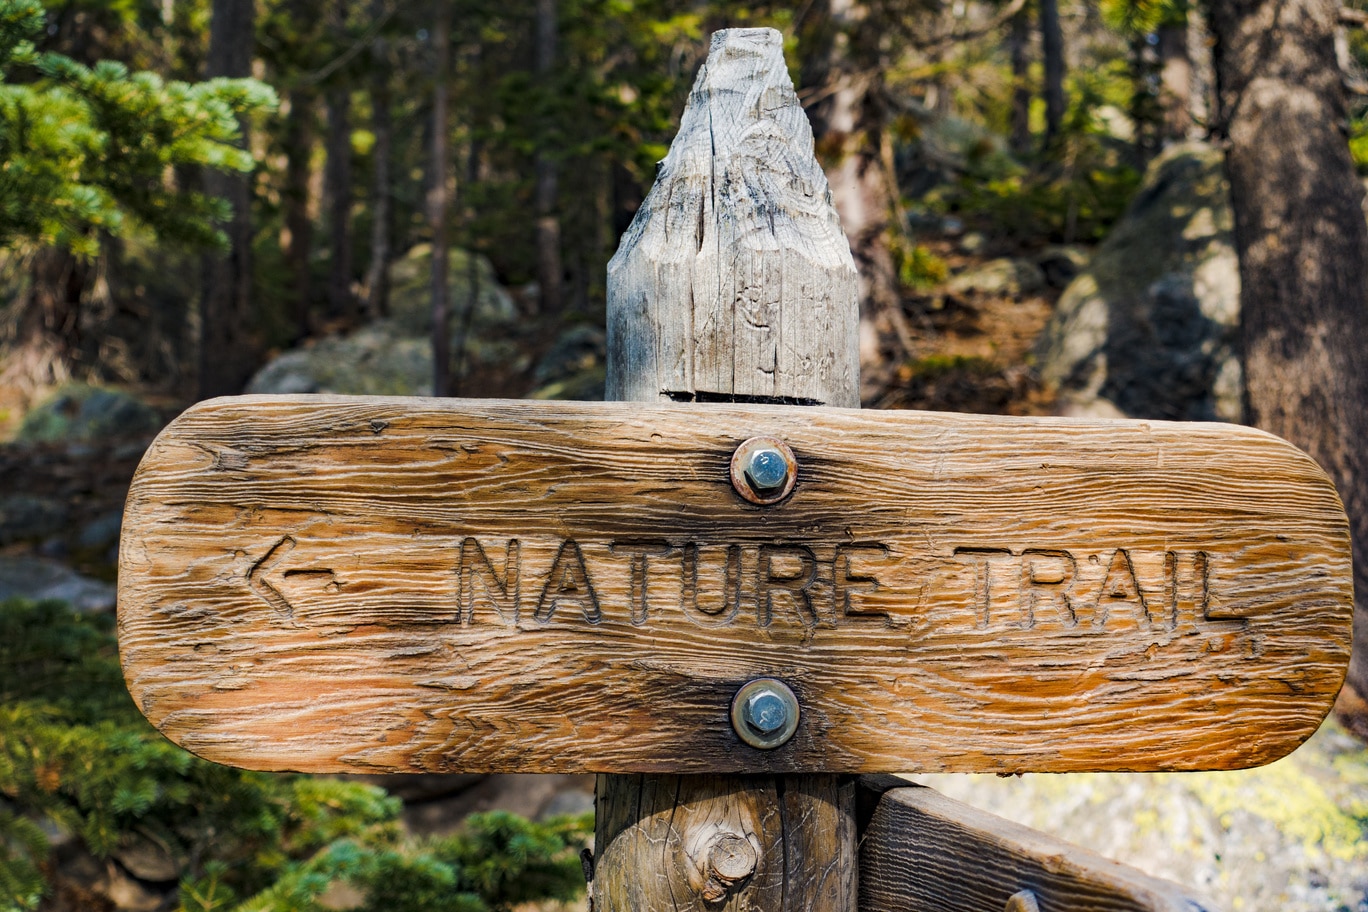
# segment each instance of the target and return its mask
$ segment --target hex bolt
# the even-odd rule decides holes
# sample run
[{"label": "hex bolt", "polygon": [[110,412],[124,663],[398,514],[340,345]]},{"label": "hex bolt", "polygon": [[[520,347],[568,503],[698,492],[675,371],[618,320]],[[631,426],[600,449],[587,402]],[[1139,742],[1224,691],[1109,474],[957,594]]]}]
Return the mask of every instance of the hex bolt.
[{"label": "hex bolt", "polygon": [[730,475],[734,489],[745,500],[764,506],[778,503],[788,497],[796,483],[798,466],[796,458],[787,444],[775,437],[759,436],[747,439],[737,447],[731,458]]},{"label": "hex bolt", "polygon": [[770,734],[782,728],[787,719],[787,708],[781,696],[771,690],[760,690],[749,697],[745,704],[743,717],[746,723],[764,734]]},{"label": "hex bolt", "polygon": [[745,477],[756,491],[762,493],[769,493],[783,487],[788,475],[788,466],[783,454],[774,448],[764,447],[752,452],[745,468]]},{"label": "hex bolt", "polygon": [[758,678],[745,683],[734,696],[731,707],[731,722],[736,733],[744,743],[759,749],[771,749],[781,746],[792,738],[799,724],[800,708],[796,697],[791,689],[781,681],[771,678]]}]

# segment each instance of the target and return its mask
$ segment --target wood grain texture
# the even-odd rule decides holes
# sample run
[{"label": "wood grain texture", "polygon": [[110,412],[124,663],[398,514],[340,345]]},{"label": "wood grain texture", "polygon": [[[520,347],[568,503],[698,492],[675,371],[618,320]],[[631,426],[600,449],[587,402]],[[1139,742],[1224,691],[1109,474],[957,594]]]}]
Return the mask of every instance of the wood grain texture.
[{"label": "wood grain texture", "polygon": [[[762,399],[858,406],[854,264],[812,151],[812,135],[786,72],[779,33],[766,29],[718,31],[661,174],[609,267],[607,398],[640,401]],[[598,776],[595,843],[601,862],[589,890],[595,912],[762,910],[769,912],[854,912],[856,899],[855,796],[850,781],[822,773],[752,776],[675,776],[659,774]],[[739,610],[742,548],[722,546],[721,601],[707,601],[702,545],[685,542],[680,551],[679,608],[710,627],[727,620],[727,591]],[[636,621],[649,622],[650,562],[670,558],[675,546],[658,540],[639,560]],[[743,466],[728,476],[747,491]],[[746,501],[766,501],[751,491]]]},{"label": "wood grain texture", "polygon": [[997,912],[1203,912],[1207,907],[1175,885],[1057,839],[948,798],[928,788],[907,787],[885,793],[860,843],[859,909],[863,912]]},{"label": "wood grain texture", "polygon": [[707,61],[699,73],[670,151],[608,268],[608,399],[637,401],[767,397],[845,407],[858,406],[858,288],[854,261],[832,203],[826,178],[814,156],[812,131],[794,90],[782,52],[782,35],[773,29],[733,29],[715,32]]},{"label": "wood grain texture", "polygon": [[597,795],[596,858],[593,883],[594,908],[600,912],[670,908],[685,912],[716,912],[824,910],[848,912],[854,909],[856,870],[853,778],[833,776],[613,776],[599,776]]},{"label": "wood grain texture", "polygon": [[[206,757],[254,768],[323,771],[514,771],[683,772],[1141,770],[1236,768],[1275,760],[1311,734],[1330,705],[1348,662],[1351,587],[1346,522],[1333,489],[1311,460],[1275,437],[1238,426],[1024,419],[815,408],[280,396],[213,400],[186,411],[152,445],[133,483],[124,519],[119,578],[120,651],[130,691],[149,718],[173,740]],[[798,694],[803,716],[795,739],[772,752],[746,748],[730,729],[727,704],[743,681],[766,675],[782,679]],[[798,483],[790,499],[767,508],[744,502],[729,485],[728,460],[737,443],[759,433],[784,439],[798,456]]]}]

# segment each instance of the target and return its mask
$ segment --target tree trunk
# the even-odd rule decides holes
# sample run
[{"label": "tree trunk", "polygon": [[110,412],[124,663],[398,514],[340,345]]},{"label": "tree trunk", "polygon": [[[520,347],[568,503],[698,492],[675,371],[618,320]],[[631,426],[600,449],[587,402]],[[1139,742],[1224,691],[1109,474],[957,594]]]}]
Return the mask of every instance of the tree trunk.
[{"label": "tree trunk", "polygon": [[355,301],[351,288],[352,248],[351,214],[352,192],[351,158],[350,93],[345,86],[332,86],[325,92],[328,127],[325,175],[325,193],[329,208],[329,260],[328,305],[330,316],[351,320],[355,315]]},{"label": "tree trunk", "polygon": [[[795,401],[858,406],[857,284],[850,252],[830,204],[824,175],[812,155],[812,137],[785,67],[780,33],[769,29],[736,29],[714,33],[710,55],[694,87],[677,136],[652,189],[608,268],[608,398],[638,401],[721,398],[736,401]],[[745,776],[604,775],[599,777],[591,906],[597,912],[768,910],[775,912],[854,912],[856,896],[855,790],[852,778],[831,775]]]},{"label": "tree trunk", "polygon": [[310,307],[312,298],[311,256],[313,240],[313,221],[310,215],[310,187],[314,141],[314,98],[312,93],[302,88],[291,91],[282,141],[286,158],[286,166],[282,196],[285,226],[289,237],[286,255],[287,269],[290,278],[296,341],[307,337],[311,331]]},{"label": "tree trunk", "polygon": [[1150,46],[1145,35],[1133,35],[1129,42],[1129,65],[1131,81],[1131,100],[1129,113],[1134,129],[1133,143],[1135,162],[1138,169],[1143,171],[1160,148],[1163,132],[1163,112],[1156,89],[1157,67],[1157,58]]},{"label": "tree trunk", "polygon": [[1031,151],[1030,118],[1030,106],[1032,95],[1029,79],[1030,10],[1026,5],[1012,17],[1009,38],[1009,43],[1013,88],[1010,127],[1010,140],[1012,151],[1018,156],[1024,156]]},{"label": "tree trunk", "polygon": [[883,121],[880,99],[883,91],[882,73],[875,34],[866,9],[852,0],[827,0],[821,18],[822,40],[805,65],[804,83],[818,98],[807,110],[830,184],[831,195],[859,272],[861,336],[860,365],[870,375],[883,361],[878,344],[881,324],[889,310],[901,306],[897,278],[888,240],[892,176],[885,173],[881,156]]},{"label": "tree trunk", "polygon": [[1186,138],[1192,123],[1191,108],[1193,65],[1188,46],[1189,21],[1184,13],[1181,18],[1161,25],[1158,32],[1158,53],[1160,60],[1160,102],[1163,119],[1163,138],[1167,141],[1180,141]]},{"label": "tree trunk", "polygon": [[[372,320],[388,315],[388,267],[390,259],[392,208],[391,167],[393,131],[390,84],[390,66],[383,39],[377,39],[374,49],[371,91],[372,124],[375,140],[372,152],[372,215],[370,261],[366,278],[367,300],[367,316]],[[383,15],[383,8],[378,1],[373,7],[373,16]]]},{"label": "tree trunk", "polygon": [[34,252],[28,265],[29,284],[13,342],[0,361],[0,388],[18,392],[20,399],[27,400],[45,388],[65,382],[76,373],[81,355],[82,295],[89,270],[85,264],[64,247],[46,247]]},{"label": "tree trunk", "polygon": [[[1306,449],[1336,482],[1350,519],[1355,554],[1355,632],[1349,683],[1360,699],[1368,695],[1368,323],[1364,317],[1368,286],[1368,228],[1362,208],[1363,192],[1345,141],[1346,104],[1333,42],[1339,4],[1333,0],[1226,0],[1210,5],[1221,124],[1227,143],[1227,166],[1240,267],[1246,402],[1249,421]],[[1358,718],[1360,734],[1368,739],[1368,716]]]},{"label": "tree trunk", "polygon": [[[535,193],[537,272],[540,291],[539,310],[545,314],[559,314],[563,307],[563,274],[560,221],[557,214],[558,172],[555,157],[545,146],[546,125],[543,123],[543,140],[535,161]],[[543,91],[550,92],[554,84],[553,76],[556,63],[558,20],[557,0],[536,0],[535,27],[535,73]]]},{"label": "tree trunk", "polygon": [[1044,67],[1043,92],[1046,110],[1046,145],[1051,144],[1061,133],[1065,112],[1065,98],[1064,89],[1065,67],[1063,36],[1059,15],[1058,0],[1039,0],[1039,19],[1042,42],[1042,52]]},{"label": "tree trunk", "polygon": [[[451,396],[462,396],[462,384],[466,371],[466,357],[480,294],[480,278],[478,248],[474,213],[467,201],[480,179],[480,169],[484,146],[478,137],[472,136],[467,147],[464,178],[458,185],[456,204],[465,224],[465,245],[467,253],[466,298],[462,305],[452,357],[454,361],[451,378]],[[473,70],[478,62],[478,48],[471,61]]]},{"label": "tree trunk", "polygon": [[[201,309],[199,396],[203,398],[239,392],[257,365],[259,348],[251,333],[252,237],[250,178],[246,175],[230,174],[210,169],[204,173],[205,191],[211,196],[227,199],[233,210],[232,220],[226,227],[230,245],[229,253],[207,255],[204,261]],[[206,77],[249,77],[254,43],[254,0],[213,0]],[[242,144],[247,142],[244,122]]]},{"label": "tree trunk", "polygon": [[429,172],[429,212],[432,237],[431,270],[431,300],[433,367],[433,396],[450,395],[450,313],[448,297],[448,140],[447,136],[450,8],[448,0],[437,0],[432,36],[434,59],[434,81],[431,158]]}]

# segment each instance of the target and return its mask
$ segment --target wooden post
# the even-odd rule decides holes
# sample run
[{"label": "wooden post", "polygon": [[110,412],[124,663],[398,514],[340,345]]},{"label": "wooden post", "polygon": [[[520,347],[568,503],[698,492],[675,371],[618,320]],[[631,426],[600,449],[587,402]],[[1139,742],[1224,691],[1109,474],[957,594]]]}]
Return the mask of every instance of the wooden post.
[{"label": "wooden post", "polygon": [[[858,407],[858,310],[856,270],[821,168],[814,158],[812,133],[783,61],[781,35],[772,29],[736,29],[717,32],[656,183],[621,242],[608,273],[608,398],[635,401],[771,402]],[[739,776],[600,775],[597,784],[596,861],[591,890],[595,912],[626,910],[822,910],[854,912],[857,885],[854,781],[835,775]],[[763,523],[765,507],[756,506],[756,523]]]},{"label": "wooden post", "polygon": [[832,202],[825,175],[814,157],[812,132],[784,65],[781,34],[771,29],[732,29],[715,33],[708,58],[698,76],[675,139],[654,186],[624,236],[608,270],[608,340],[607,397],[612,400],[783,402],[858,408],[858,285],[853,258]]}]

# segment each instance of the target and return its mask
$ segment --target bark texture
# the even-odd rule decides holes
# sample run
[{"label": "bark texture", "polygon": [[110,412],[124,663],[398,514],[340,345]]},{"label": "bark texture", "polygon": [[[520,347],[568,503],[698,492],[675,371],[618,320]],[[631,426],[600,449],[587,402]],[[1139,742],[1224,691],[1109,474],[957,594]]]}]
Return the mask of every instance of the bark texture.
[{"label": "bark texture", "polygon": [[82,355],[82,323],[83,295],[91,266],[64,247],[45,247],[32,252],[27,268],[28,282],[13,343],[0,360],[0,387],[27,398],[48,387],[68,381],[77,369]]},{"label": "bark texture", "polygon": [[1011,19],[1009,38],[1009,47],[1013,84],[1010,126],[1010,140],[1012,151],[1022,157],[1031,151],[1030,120],[1030,104],[1032,96],[1029,78],[1030,9],[1024,5]]},{"label": "bark texture", "polygon": [[[366,309],[368,318],[374,320],[388,315],[388,267],[391,256],[392,204],[391,169],[393,138],[392,98],[390,88],[390,58],[384,38],[378,38],[372,51],[373,65],[371,80],[372,127],[375,137],[373,149],[371,250],[365,285],[367,294]],[[377,18],[385,13],[380,0],[373,5],[373,15]]]},{"label": "bark texture", "polygon": [[311,333],[312,274],[311,259],[313,236],[313,221],[310,211],[310,187],[315,126],[315,98],[313,92],[305,88],[291,90],[282,143],[287,160],[282,197],[285,224],[289,237],[286,259],[290,279],[296,339],[301,340]]},{"label": "bark texture", "polygon": [[449,255],[448,145],[449,53],[450,8],[449,0],[437,0],[432,36],[434,59],[434,82],[431,156],[429,166],[429,217],[432,235],[431,276],[431,335],[434,371],[433,378],[433,393],[436,397],[449,395],[452,387],[451,376],[449,277],[448,273]]},{"label": "bark texture", "polygon": [[[557,212],[558,188],[558,169],[555,157],[546,147],[543,138],[543,147],[537,154],[534,165],[535,244],[537,259],[537,273],[540,290],[539,309],[546,314],[558,314],[563,308],[563,274],[560,221]],[[554,88],[558,30],[558,0],[535,0],[534,71],[543,91],[551,92]]]},{"label": "bark texture", "polygon": [[[252,232],[250,176],[209,170],[204,176],[206,193],[229,200],[234,216],[225,228],[231,247],[226,255],[208,255],[205,259],[201,310],[199,396],[203,398],[239,392],[255,368],[260,349],[251,334]],[[254,0],[213,0],[206,76],[211,77],[249,77],[254,43]]]},{"label": "bark texture", "polygon": [[1167,141],[1180,141],[1186,138],[1192,126],[1193,63],[1189,49],[1189,33],[1190,25],[1187,15],[1165,23],[1158,30],[1158,53],[1160,61],[1160,103],[1163,115],[1163,138]]},{"label": "bark texture", "polygon": [[352,248],[351,194],[352,190],[350,92],[345,86],[333,86],[326,91],[327,130],[325,180],[329,212],[329,235],[328,310],[331,317],[355,318],[355,299],[351,290]]},{"label": "bark texture", "polygon": [[1346,106],[1333,40],[1339,6],[1334,0],[1225,0],[1210,4],[1221,121],[1229,145],[1226,158],[1240,267],[1242,324],[1248,414],[1252,423],[1292,441],[1313,456],[1336,482],[1350,518],[1354,544],[1356,608],[1355,651],[1348,678],[1360,697],[1368,693],[1368,318],[1368,228],[1362,208],[1363,194],[1346,144]]},{"label": "bark texture", "polygon": [[1043,93],[1046,111],[1046,140],[1047,144],[1058,136],[1062,128],[1066,105],[1064,89],[1065,66],[1063,34],[1059,16],[1058,0],[1038,0],[1043,62]]}]

